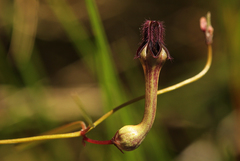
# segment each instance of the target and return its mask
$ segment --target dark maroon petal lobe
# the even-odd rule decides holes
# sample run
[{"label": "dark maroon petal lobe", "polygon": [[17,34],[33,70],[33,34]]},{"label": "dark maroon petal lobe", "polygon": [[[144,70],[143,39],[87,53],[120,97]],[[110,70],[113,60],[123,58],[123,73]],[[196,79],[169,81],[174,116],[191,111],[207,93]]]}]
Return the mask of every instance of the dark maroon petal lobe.
[{"label": "dark maroon petal lobe", "polygon": [[168,55],[168,58],[170,58],[168,51],[164,45],[164,31],[163,22],[158,21],[154,21],[146,20],[142,27],[142,42],[140,46],[137,51],[135,58],[139,58],[140,56],[140,54],[145,47],[147,47],[147,53],[151,53],[151,55],[155,58],[157,58],[159,55],[162,49],[163,48],[164,48]]}]

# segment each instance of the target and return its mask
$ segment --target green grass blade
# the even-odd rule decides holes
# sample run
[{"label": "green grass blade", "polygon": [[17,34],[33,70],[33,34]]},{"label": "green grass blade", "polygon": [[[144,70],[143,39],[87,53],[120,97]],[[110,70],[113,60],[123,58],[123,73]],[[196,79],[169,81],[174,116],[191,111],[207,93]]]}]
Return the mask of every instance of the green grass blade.
[{"label": "green grass blade", "polygon": [[[94,1],[92,0],[85,0],[90,19],[93,31],[95,36],[98,49],[98,52],[96,53],[95,62],[98,67],[98,76],[103,92],[104,97],[105,95],[105,100],[104,100],[106,105],[105,110],[108,110],[117,105],[125,101],[124,94],[122,90],[121,91],[122,87],[119,81],[119,78],[116,71],[113,60],[111,56],[110,48],[106,37],[100,17],[98,13],[98,10]],[[145,157],[143,155],[142,157],[141,149],[139,149],[135,151],[127,154],[129,155],[127,156],[123,156],[125,161],[126,160],[132,160],[130,161],[137,160],[141,160]],[[124,112],[126,113],[122,113],[123,118],[119,118],[123,123],[129,121],[129,122],[133,122],[133,120],[131,120],[131,116],[128,113]],[[108,122],[107,126],[108,132],[109,134],[110,132],[113,137],[112,131],[114,130],[112,130],[116,123],[114,123]],[[118,160],[117,158],[113,156],[111,160]],[[129,112],[130,114],[133,112]]]}]

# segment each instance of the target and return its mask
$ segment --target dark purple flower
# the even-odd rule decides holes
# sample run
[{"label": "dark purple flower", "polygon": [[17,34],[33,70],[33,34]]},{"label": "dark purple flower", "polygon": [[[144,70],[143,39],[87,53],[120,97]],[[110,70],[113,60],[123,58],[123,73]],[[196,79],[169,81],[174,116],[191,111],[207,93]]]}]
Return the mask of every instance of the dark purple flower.
[{"label": "dark purple flower", "polygon": [[158,21],[154,21],[146,20],[142,27],[142,42],[140,46],[137,51],[135,58],[139,58],[142,51],[146,46],[147,48],[147,53],[151,53],[154,58],[157,58],[162,50],[163,49],[164,49],[168,56],[168,59],[170,59],[170,55],[167,49],[164,45],[164,31],[163,22]]}]

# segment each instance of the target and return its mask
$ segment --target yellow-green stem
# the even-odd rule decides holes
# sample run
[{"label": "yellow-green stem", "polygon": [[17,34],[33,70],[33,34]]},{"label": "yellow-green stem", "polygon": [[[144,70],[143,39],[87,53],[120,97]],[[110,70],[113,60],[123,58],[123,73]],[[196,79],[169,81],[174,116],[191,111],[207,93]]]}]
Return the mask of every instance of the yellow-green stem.
[{"label": "yellow-green stem", "polygon": [[62,134],[48,135],[38,136],[23,138],[16,139],[0,140],[0,144],[10,144],[21,143],[34,141],[43,140],[58,139],[64,138],[68,138],[79,137],[80,135],[80,131],[77,132]]},{"label": "yellow-green stem", "polygon": [[[205,75],[209,69],[211,65],[212,59],[212,45],[208,45],[208,56],[206,64],[202,71],[201,71],[196,75],[188,79],[171,86],[157,91],[157,95],[159,95],[179,88],[198,80],[199,79]],[[91,126],[87,132],[86,130],[86,133],[90,131],[95,127],[97,126],[106,119],[114,113],[119,110],[128,105],[143,99],[145,98],[145,95],[138,97],[127,102],[123,104],[118,106],[112,110],[111,110],[102,116],[97,120],[94,122],[92,128]],[[17,143],[28,142],[37,140],[45,140],[50,139],[48,136],[50,136],[50,135],[45,136],[47,137],[42,136],[38,136],[34,137],[34,140],[30,137],[28,138],[12,139],[4,140],[0,140],[0,144],[13,144]],[[60,134],[56,134],[56,135],[51,134],[52,137],[50,138],[52,139],[56,139],[63,138]],[[66,138],[76,137],[78,136],[74,134],[75,135],[64,135],[65,137]],[[79,130],[78,135],[79,136],[81,136]],[[21,140],[24,139],[26,140]]]},{"label": "yellow-green stem", "polygon": [[[196,81],[206,74],[209,69],[211,65],[212,59],[212,47],[211,43],[209,44],[208,45],[208,55],[207,62],[204,68],[201,72],[194,76],[177,84],[171,86],[157,91],[156,97],[161,94],[171,91],[184,86],[195,81]],[[52,134],[40,136],[30,137],[26,138],[14,139],[0,140],[0,144],[11,144],[27,142],[41,140],[56,139],[65,138],[69,138],[81,136],[81,131],[76,132],[64,134],[56,134],[54,135]],[[93,125],[88,127],[85,132],[86,133],[90,131],[95,127],[105,120],[107,118],[120,109],[130,104],[138,101],[145,98],[145,96],[144,95],[137,98],[131,100],[121,105],[120,105],[107,113],[94,122]],[[155,115],[148,120],[146,116],[150,115],[149,111],[145,111],[144,117],[142,121],[139,125],[140,128],[144,121],[145,122],[149,122],[149,128],[145,128],[145,131],[147,131],[151,128],[152,124],[151,122],[154,120]],[[210,24],[210,14],[208,14],[207,19],[207,23],[209,27]],[[148,91],[153,91],[150,93],[154,94],[157,88],[155,89],[148,89]],[[146,93],[146,99],[150,97],[155,98],[151,96],[148,96],[148,93]],[[145,105],[148,106],[153,106],[151,105]],[[146,87],[147,85],[149,83],[146,83]],[[155,111],[153,110],[153,108],[151,112]],[[80,120],[81,124],[83,123]],[[146,77],[146,73],[145,71],[145,75]],[[157,84],[156,81],[155,84]],[[79,123],[79,122],[75,122],[77,123]],[[145,101],[148,102],[150,101]]]}]

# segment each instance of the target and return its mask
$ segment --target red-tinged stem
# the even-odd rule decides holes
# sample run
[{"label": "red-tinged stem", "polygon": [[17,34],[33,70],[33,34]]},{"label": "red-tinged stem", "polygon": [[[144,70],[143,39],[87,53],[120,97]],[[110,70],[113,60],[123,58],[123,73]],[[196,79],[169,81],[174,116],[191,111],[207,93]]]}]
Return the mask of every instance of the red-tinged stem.
[{"label": "red-tinged stem", "polygon": [[108,140],[104,141],[94,140],[89,138],[84,135],[83,136],[83,142],[86,141],[90,143],[97,144],[106,145],[113,144],[112,140]]},{"label": "red-tinged stem", "polygon": [[89,142],[90,143],[97,144],[106,145],[113,144],[112,140],[108,140],[104,141],[94,140],[87,137],[86,138],[86,133],[89,129],[91,127],[86,127],[88,128],[83,128],[83,129],[80,133],[81,136],[83,136],[83,143],[85,147],[85,141]]}]

